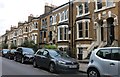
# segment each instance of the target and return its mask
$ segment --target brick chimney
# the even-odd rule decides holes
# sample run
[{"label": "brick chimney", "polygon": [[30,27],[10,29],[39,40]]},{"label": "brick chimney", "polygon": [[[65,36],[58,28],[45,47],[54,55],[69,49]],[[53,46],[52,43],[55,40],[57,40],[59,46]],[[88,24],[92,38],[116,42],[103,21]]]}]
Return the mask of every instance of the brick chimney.
[{"label": "brick chimney", "polygon": [[18,27],[23,25],[23,23],[22,22],[18,22]]},{"label": "brick chimney", "polygon": [[48,13],[48,12],[52,11],[52,9],[56,8],[56,6],[48,3],[45,3],[45,9],[44,13]]},{"label": "brick chimney", "polygon": [[34,18],[33,14],[30,14],[30,16],[28,16],[28,22],[29,22]]}]

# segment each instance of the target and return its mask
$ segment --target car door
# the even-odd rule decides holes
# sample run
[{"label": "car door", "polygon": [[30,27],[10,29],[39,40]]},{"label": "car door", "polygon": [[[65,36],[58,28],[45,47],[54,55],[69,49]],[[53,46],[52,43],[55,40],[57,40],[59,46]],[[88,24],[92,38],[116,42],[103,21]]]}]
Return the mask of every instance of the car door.
[{"label": "car door", "polygon": [[112,52],[111,56],[111,60],[109,65],[110,69],[109,67],[109,72],[111,75],[115,75],[116,76],[120,75],[120,70],[119,72],[120,68],[119,70],[120,66],[119,68],[120,60],[120,49],[116,48],[110,50],[112,51],[111,54]]},{"label": "car door", "polygon": [[41,59],[42,54],[43,56],[43,50],[38,50],[36,54],[35,55],[35,61],[37,62],[38,66],[42,66]]},{"label": "car door", "polygon": [[17,50],[17,54],[16,55],[18,60],[20,61],[22,57],[22,50],[23,52],[22,48],[18,48]]},{"label": "car door", "polygon": [[43,67],[48,68],[49,66],[50,59],[49,54],[49,53],[46,49],[43,53],[42,58],[41,56],[41,60]]}]

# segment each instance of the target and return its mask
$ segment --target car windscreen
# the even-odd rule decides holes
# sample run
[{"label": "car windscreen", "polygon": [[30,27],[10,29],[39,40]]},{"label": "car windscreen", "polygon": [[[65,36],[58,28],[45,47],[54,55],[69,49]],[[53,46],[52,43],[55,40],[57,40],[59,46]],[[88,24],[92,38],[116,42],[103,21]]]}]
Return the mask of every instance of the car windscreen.
[{"label": "car windscreen", "polygon": [[50,50],[49,52],[51,56],[56,57],[67,57],[68,58],[69,57],[67,53],[62,51],[56,50]]},{"label": "car windscreen", "polygon": [[34,53],[33,49],[29,48],[23,48],[23,54],[34,54]]}]

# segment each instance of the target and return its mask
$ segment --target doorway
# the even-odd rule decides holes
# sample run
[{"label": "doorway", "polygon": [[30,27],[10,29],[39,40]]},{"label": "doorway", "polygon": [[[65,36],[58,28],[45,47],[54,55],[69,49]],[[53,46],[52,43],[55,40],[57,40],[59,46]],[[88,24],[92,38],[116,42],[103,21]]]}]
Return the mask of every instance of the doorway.
[{"label": "doorway", "polygon": [[114,31],[114,23],[113,25],[114,19],[112,18],[113,17],[107,19],[107,35],[108,39],[107,37],[108,42],[107,40],[109,46],[110,45],[113,43],[113,42],[115,38]]}]

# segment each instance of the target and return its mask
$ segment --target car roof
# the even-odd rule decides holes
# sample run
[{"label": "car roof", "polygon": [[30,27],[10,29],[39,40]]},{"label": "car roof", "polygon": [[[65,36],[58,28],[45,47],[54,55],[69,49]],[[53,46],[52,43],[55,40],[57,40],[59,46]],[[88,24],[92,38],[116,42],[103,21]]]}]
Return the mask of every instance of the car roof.
[{"label": "car roof", "polygon": [[[17,47],[20,48],[30,48],[28,47]],[[32,49],[32,48],[31,47],[31,49]]]},{"label": "car roof", "polygon": [[98,52],[98,50],[103,49],[120,49],[120,47],[104,47],[102,48],[98,48],[93,50],[92,52]]},{"label": "car roof", "polygon": [[102,48],[97,48],[100,49],[120,49],[120,47],[104,47]]}]

